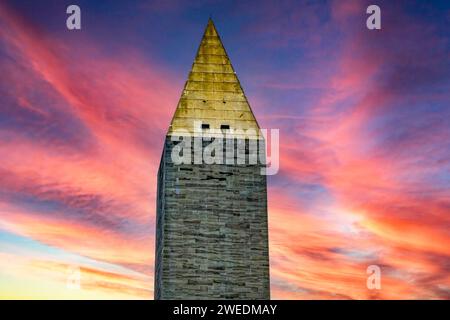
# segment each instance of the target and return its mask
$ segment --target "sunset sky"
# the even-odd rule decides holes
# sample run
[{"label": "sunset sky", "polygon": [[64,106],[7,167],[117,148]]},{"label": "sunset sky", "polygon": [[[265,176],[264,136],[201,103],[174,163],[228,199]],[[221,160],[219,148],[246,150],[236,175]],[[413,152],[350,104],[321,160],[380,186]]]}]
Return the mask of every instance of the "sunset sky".
[{"label": "sunset sky", "polygon": [[[448,1],[164,1],[0,1],[0,298],[153,299],[156,176],[165,135],[210,14],[213,19],[261,128],[280,128],[280,172],[268,178],[271,298],[281,299],[450,299],[450,5]],[[66,8],[71,3],[81,6],[82,30],[69,31],[66,27]],[[381,6],[382,30],[366,29],[366,7],[372,3]],[[381,267],[381,290],[369,290],[366,285],[368,265]],[[81,279],[80,289],[66,286],[72,269],[79,268]]]}]

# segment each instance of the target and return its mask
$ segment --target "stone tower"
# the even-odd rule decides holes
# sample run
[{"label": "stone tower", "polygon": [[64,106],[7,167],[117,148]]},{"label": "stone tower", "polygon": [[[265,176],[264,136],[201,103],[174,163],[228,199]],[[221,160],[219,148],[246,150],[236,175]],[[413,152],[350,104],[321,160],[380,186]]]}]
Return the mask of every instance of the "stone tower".
[{"label": "stone tower", "polygon": [[[155,275],[155,299],[270,299],[266,176],[262,173],[265,165],[249,161],[253,143],[264,151],[264,139],[234,70],[214,25],[210,18],[166,137],[158,175]],[[208,145],[213,141],[223,141],[223,145],[212,154],[222,161],[212,162],[196,158],[195,151]],[[174,150],[181,141],[193,149],[179,153],[191,159],[180,164],[173,159]]]}]

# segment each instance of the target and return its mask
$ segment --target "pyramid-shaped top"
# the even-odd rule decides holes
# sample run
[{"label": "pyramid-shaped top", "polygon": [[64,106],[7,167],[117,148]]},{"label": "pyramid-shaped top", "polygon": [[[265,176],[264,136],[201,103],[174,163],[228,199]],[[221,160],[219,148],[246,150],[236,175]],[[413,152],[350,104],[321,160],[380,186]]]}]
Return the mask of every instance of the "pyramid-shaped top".
[{"label": "pyramid-shaped top", "polygon": [[168,135],[176,135],[178,130],[187,130],[192,134],[199,131],[203,123],[203,130],[208,127],[211,131],[229,128],[231,132],[240,129],[248,132],[252,130],[256,133],[256,137],[260,137],[259,127],[226,52],[212,20],[209,19],[196,56],[168,131]]}]

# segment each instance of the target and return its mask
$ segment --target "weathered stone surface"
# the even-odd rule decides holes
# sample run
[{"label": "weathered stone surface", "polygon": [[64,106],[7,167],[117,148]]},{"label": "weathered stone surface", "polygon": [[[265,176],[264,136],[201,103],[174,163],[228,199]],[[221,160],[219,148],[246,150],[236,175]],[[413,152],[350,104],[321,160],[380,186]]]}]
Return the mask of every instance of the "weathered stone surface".
[{"label": "weathered stone surface", "polygon": [[155,299],[210,299],[214,298],[225,299],[269,299],[269,275],[266,176],[260,174],[261,165],[207,165],[203,164],[173,165],[171,158],[173,144],[168,137],[166,141],[158,179],[157,238]]}]

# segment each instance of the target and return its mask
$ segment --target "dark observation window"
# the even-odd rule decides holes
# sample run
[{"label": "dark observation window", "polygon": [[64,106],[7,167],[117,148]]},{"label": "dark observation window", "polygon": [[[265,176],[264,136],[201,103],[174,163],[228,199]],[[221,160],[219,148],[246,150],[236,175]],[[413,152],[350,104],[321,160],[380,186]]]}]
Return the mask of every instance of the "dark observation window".
[{"label": "dark observation window", "polygon": [[229,130],[230,128],[230,126],[228,125],[221,125],[221,130]]},{"label": "dark observation window", "polygon": [[210,125],[208,124],[202,124],[201,127],[203,129],[209,129],[210,127]]}]

